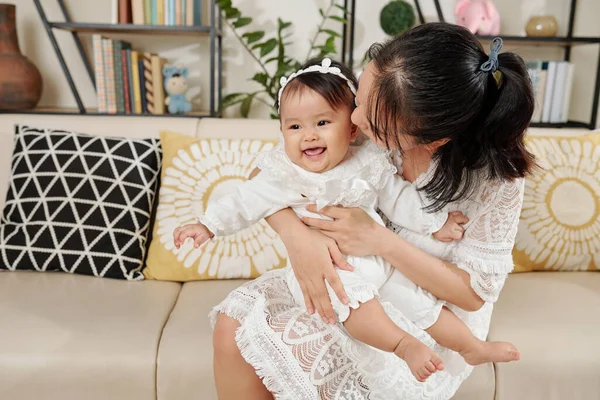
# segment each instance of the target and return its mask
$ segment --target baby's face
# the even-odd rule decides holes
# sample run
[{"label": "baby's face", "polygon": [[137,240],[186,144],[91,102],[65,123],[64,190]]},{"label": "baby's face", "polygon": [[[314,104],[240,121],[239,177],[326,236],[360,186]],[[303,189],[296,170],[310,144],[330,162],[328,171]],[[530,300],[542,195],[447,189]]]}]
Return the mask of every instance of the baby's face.
[{"label": "baby's face", "polygon": [[293,163],[310,172],[320,173],[331,169],[338,165],[345,157],[352,142],[356,139],[357,130],[351,121],[351,108],[345,107],[334,110],[321,95],[311,90],[305,90],[283,99],[281,106],[281,130],[283,134],[285,152]]}]

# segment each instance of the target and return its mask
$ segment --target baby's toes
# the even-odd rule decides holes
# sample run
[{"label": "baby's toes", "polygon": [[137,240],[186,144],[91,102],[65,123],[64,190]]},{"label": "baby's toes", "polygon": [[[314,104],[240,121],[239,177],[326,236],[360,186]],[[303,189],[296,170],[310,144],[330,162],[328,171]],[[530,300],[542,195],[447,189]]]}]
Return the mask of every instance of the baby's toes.
[{"label": "baby's toes", "polygon": [[431,359],[432,364],[433,364],[438,371],[440,371],[444,370],[445,366],[443,361],[438,354],[434,354]]},{"label": "baby's toes", "polygon": [[425,365],[425,369],[426,368],[428,372],[433,373],[437,371],[437,369],[435,365],[434,365],[432,361],[428,361]]}]

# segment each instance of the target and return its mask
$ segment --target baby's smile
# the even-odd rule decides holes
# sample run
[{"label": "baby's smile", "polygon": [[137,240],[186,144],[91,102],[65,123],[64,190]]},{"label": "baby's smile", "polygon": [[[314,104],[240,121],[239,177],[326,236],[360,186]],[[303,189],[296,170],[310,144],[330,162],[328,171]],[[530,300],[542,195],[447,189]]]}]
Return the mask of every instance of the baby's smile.
[{"label": "baby's smile", "polygon": [[314,147],[307,148],[303,150],[304,155],[308,157],[310,159],[317,158],[326,152],[326,147],[320,146],[312,146]]}]

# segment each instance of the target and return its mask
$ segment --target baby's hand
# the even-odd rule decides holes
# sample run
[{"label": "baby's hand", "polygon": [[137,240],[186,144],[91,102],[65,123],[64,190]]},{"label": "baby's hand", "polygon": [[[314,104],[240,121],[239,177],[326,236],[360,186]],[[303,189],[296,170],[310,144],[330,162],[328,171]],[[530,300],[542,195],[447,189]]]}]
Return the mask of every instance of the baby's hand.
[{"label": "baby's hand", "polygon": [[463,225],[470,221],[464,214],[459,211],[449,212],[448,218],[446,222],[441,229],[433,234],[433,237],[437,240],[443,242],[449,242],[462,239],[464,233],[464,229]]},{"label": "baby's hand", "polygon": [[189,238],[192,238],[194,242],[194,246],[197,248],[215,235],[209,231],[207,227],[200,223],[190,224],[175,229],[173,234],[175,247],[179,249],[182,244]]}]

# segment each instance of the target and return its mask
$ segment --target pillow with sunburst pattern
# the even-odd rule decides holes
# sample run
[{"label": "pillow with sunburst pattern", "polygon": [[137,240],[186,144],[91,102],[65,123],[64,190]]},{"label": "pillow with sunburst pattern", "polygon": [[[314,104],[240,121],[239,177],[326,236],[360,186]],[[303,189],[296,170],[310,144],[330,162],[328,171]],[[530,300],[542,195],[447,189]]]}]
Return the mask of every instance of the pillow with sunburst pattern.
[{"label": "pillow with sunburst pattern", "polygon": [[580,271],[600,271],[600,133],[592,133],[586,135],[567,137],[545,136],[529,136],[528,147],[534,153],[541,168],[526,180],[523,207],[513,254],[516,272],[541,270]]},{"label": "pillow with sunburst pattern", "polygon": [[190,239],[178,251],[173,244],[173,231],[178,226],[194,222],[197,216],[203,213],[209,203],[234,190],[237,185],[247,179],[254,167],[254,153],[269,150],[275,145],[275,141],[252,139],[199,139],[173,132],[161,132],[161,142],[163,150],[163,167],[155,222],[144,275],[148,279],[183,281],[219,279],[254,278],[270,270],[285,267],[287,257],[284,245],[264,220],[236,234],[215,239],[196,249]]}]

